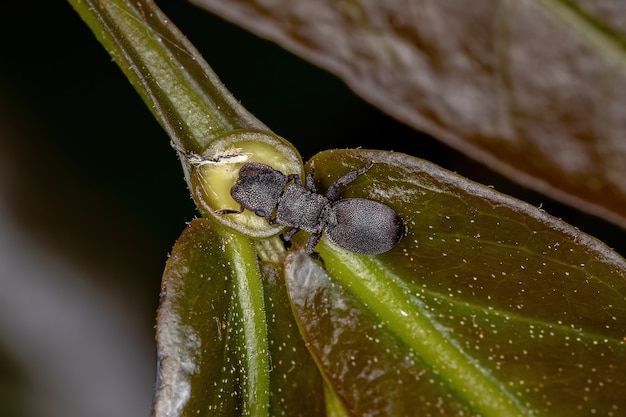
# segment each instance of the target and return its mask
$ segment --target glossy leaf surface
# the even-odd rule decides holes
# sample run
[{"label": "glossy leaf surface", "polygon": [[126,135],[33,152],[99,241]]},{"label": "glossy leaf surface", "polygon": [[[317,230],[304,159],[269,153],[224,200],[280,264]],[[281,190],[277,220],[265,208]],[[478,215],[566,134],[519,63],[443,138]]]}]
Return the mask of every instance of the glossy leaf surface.
[{"label": "glossy leaf surface", "polygon": [[172,139],[178,146],[187,150],[198,152],[212,139],[235,129],[253,129],[268,130],[263,124],[247,112],[229,93],[193,46],[151,0],[136,1],[120,0],[68,0],[112,56]]},{"label": "glossy leaf surface", "polygon": [[476,0],[471,5],[454,0],[421,1],[405,0],[345,2],[317,1],[314,8],[309,0],[258,1],[254,0],[191,0],[199,5],[280,44],[343,78],[358,94],[400,120],[432,135],[519,182],[626,227],[626,149],[623,145],[626,134],[626,52],[625,8],[623,0],[514,2],[498,0]]},{"label": "glossy leaf surface", "polygon": [[377,165],[343,190],[344,197],[369,197],[392,206],[407,223],[408,235],[390,252],[374,257],[359,256],[322,243],[318,248],[328,267],[328,275],[304,255],[290,255],[286,279],[300,325],[327,378],[352,415],[475,415],[617,415],[626,408],[624,375],[626,368],[626,262],[602,244],[535,208],[468,181],[428,163],[402,154],[361,151],[327,151],[314,158],[321,190],[327,188],[338,176],[374,160]]},{"label": "glossy leaf surface", "polygon": [[[600,243],[535,209],[414,158],[386,152],[338,151],[321,154],[315,159],[320,189],[326,189],[338,176],[376,160],[374,168],[341,191],[344,196],[360,196],[390,204],[407,223],[408,235],[391,252],[372,258],[343,252],[323,242],[318,248],[326,262],[328,274],[295,248],[283,271],[284,248],[277,238],[254,241],[208,220],[194,220],[176,244],[165,271],[157,327],[159,374],[153,412],[155,416],[236,415],[376,415],[479,414],[485,416],[619,414],[626,406],[622,397],[625,356],[625,262]],[[72,2],[120,63],[151,106],[165,105],[168,114],[155,112],[175,140],[194,138],[187,149],[198,149],[206,138],[190,124],[184,101],[175,99],[181,91],[195,94],[185,63],[159,47],[163,32],[174,29],[150,2]],[[218,90],[200,92],[196,117],[222,99]],[[236,124],[221,125],[225,132],[249,127],[226,111],[222,116]],[[195,50],[181,54],[201,61]],[[161,23],[168,27],[158,30],[149,29]],[[161,81],[173,88],[158,89]]]},{"label": "glossy leaf surface", "polygon": [[154,409],[154,416],[186,416],[289,415],[316,416],[323,412],[323,388],[320,376],[300,337],[290,309],[280,270],[268,263],[258,268],[254,247],[247,238],[229,234],[210,220],[194,220],[178,240],[164,273],[161,300],[157,322],[157,338],[159,357],[159,367]]}]

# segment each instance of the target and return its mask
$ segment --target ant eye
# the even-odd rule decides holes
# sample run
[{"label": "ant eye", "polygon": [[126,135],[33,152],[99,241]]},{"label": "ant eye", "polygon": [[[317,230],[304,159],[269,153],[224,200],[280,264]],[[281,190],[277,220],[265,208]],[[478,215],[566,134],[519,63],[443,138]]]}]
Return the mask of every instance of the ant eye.
[{"label": "ant eye", "polygon": [[255,215],[259,216],[260,217],[267,217],[266,212],[264,210],[260,209],[255,211]]}]

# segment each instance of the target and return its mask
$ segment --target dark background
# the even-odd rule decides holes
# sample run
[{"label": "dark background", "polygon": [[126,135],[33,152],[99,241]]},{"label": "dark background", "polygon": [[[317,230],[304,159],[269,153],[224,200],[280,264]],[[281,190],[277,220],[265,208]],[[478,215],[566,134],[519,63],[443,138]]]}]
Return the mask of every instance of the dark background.
[{"label": "dark background", "polygon": [[[197,214],[185,186],[178,160],[163,131],[115,64],[71,7],[66,2],[28,2],[12,0],[4,3],[0,65],[0,235],[0,317],[0,414],[6,416],[36,415],[95,416],[148,415],[155,370],[153,327],[162,271],[168,253],[187,222]],[[400,151],[422,158],[535,205],[602,240],[622,254],[626,253],[624,230],[520,187],[428,136],[396,122],[351,93],[340,80],[274,45],[181,1],[159,1],[159,5],[197,47],[235,97],[270,128],[293,143],[306,160],[319,151],[333,147],[361,147]]]}]

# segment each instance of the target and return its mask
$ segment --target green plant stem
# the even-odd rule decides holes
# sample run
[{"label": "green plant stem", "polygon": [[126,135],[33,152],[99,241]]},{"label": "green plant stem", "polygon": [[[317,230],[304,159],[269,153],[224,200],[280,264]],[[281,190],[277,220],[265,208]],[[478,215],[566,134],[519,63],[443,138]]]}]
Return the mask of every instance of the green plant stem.
[{"label": "green plant stem", "polygon": [[268,129],[242,107],[226,89],[195,48],[151,0],[68,0],[93,32],[137,90],[148,107],[179,148],[198,153],[211,140],[229,131],[237,129]]}]

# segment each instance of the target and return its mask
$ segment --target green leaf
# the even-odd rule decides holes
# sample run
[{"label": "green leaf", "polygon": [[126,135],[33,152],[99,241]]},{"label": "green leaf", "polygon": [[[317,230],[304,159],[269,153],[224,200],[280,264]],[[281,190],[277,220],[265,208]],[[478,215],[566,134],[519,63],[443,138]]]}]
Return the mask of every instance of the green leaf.
[{"label": "green leaf", "polygon": [[[218,415],[234,415],[238,413],[253,412],[257,415],[267,415],[269,388],[269,353],[265,335],[266,331],[263,310],[263,295],[260,285],[260,277],[252,247],[245,238],[220,234],[208,220],[195,220],[180,237],[172,253],[164,273],[162,296],[157,319],[157,335],[159,358],[159,374],[158,391],[155,397],[155,415],[194,415],[212,410]],[[235,265],[231,266],[233,255],[238,258]]]},{"label": "green leaf", "polygon": [[626,148],[622,145],[626,132],[626,31],[623,24],[626,14],[622,0],[529,1],[475,0],[469,8],[465,2],[451,1],[420,2],[411,0],[360,2],[317,1],[313,9],[309,0],[258,1],[244,0],[191,0],[197,4],[287,48],[316,64],[337,74],[358,94],[396,118],[439,139],[521,183],[574,206],[626,227]]},{"label": "green leaf", "polygon": [[199,219],[192,222],[176,243],[164,273],[161,300],[157,320],[157,336],[159,359],[158,379],[153,412],[155,416],[187,416],[288,415],[317,416],[324,412],[323,382],[299,334],[290,309],[280,268],[266,262],[259,270],[254,247],[247,238],[227,232],[212,221]]},{"label": "green leaf", "polygon": [[[212,219],[193,220],[177,242],[165,271],[157,323],[159,367],[153,414],[159,416],[234,415],[352,415],[479,414],[485,416],[619,414],[626,406],[622,378],[626,365],[626,269],[624,260],[595,240],[529,206],[407,155],[369,151],[329,151],[314,158],[321,190],[345,173],[375,160],[376,166],[341,191],[344,197],[361,196],[386,203],[398,211],[407,224],[408,235],[390,252],[376,257],[357,256],[322,242],[318,248],[326,263],[326,271],[297,249],[306,236],[299,236],[284,268],[284,244],[271,234],[279,232],[248,225],[249,216],[214,216],[214,206],[233,203],[220,197],[210,202],[205,194],[226,192],[239,167],[227,158],[264,161],[274,166],[293,166],[286,173],[301,172],[297,152],[257,122],[233,100],[192,47],[150,1],[71,1],[137,88],[177,145],[196,204]],[[205,160],[192,162],[200,151]]]},{"label": "green leaf", "polygon": [[533,207],[466,180],[426,162],[404,155],[385,152],[345,150],[324,152],[313,159],[321,190],[327,187],[341,175],[374,160],[377,164],[366,174],[347,186],[343,196],[374,198],[395,208],[407,224],[408,234],[391,252],[374,257],[361,256],[338,249],[325,241],[317,248],[327,264],[327,273],[303,254],[291,254],[286,271],[287,283],[301,329],[328,382],[351,415],[473,415],[491,416],[566,415],[619,415],[626,407],[624,375],[626,371],[626,262],[603,244]]}]

